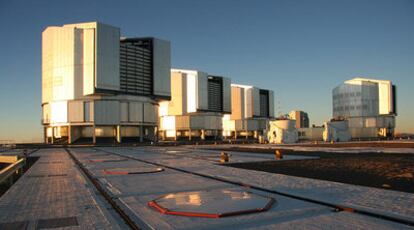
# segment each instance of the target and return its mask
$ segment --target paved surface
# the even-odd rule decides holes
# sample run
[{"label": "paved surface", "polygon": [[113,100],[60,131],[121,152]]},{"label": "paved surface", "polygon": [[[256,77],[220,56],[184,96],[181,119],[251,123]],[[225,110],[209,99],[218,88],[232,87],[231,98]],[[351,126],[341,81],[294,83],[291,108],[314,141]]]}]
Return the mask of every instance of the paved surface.
[{"label": "paved surface", "polygon": [[14,229],[24,229],[24,227],[31,229],[54,226],[67,227],[64,229],[119,229],[118,221],[113,218],[109,213],[105,204],[100,201],[96,196],[91,186],[86,180],[63,149],[47,149],[41,150],[32,155],[40,158],[0,199],[0,229],[8,227],[14,227]]},{"label": "paved surface", "polygon": [[[220,151],[205,150],[192,147],[136,147],[130,148],[106,147],[104,148],[71,148],[71,153],[98,182],[117,205],[141,228],[168,229],[346,229],[411,229],[409,226],[381,219],[349,212],[337,212],[331,207],[236,185],[164,167],[164,171],[145,174],[111,174],[107,172],[130,172],[147,171],[159,167],[138,160],[143,160],[207,175],[250,184],[261,187],[285,192],[339,204],[344,204],[399,217],[409,219],[414,216],[414,198],[412,194],[348,185],[337,183],[227,167],[217,164]],[[0,223],[9,223],[15,226],[26,226],[30,229],[52,227],[57,223],[65,229],[110,229],[127,228],[109,206],[100,196],[63,149],[49,149],[35,152],[40,158],[7,193],[0,198]],[[206,191],[222,191],[242,188],[247,192],[273,198],[277,201],[268,211],[264,212],[212,219],[208,218],[169,215],[163,214],[148,206],[148,202],[170,193]],[[266,154],[254,154],[233,152],[230,160],[239,162],[272,160],[273,156]],[[197,205],[205,201],[195,195],[186,200],[177,199],[176,204]]]}]

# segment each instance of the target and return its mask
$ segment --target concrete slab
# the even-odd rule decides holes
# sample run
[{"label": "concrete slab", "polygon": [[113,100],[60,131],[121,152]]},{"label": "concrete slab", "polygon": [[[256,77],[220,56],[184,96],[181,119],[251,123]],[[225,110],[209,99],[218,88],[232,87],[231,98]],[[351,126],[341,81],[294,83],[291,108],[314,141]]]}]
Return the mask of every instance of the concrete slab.
[{"label": "concrete slab", "polygon": [[[117,220],[112,217],[100,200],[97,199],[95,192],[91,189],[91,185],[87,182],[63,149],[45,149],[37,152],[33,155],[41,158],[0,198],[0,223],[6,223],[23,222],[27,223],[28,229],[34,229],[40,226],[59,226],[54,224],[59,218],[62,225],[66,223],[65,227],[73,227],[87,229],[91,228],[112,229],[120,229],[123,225]],[[69,218],[66,222],[62,219]],[[41,176],[36,177],[36,175],[45,175]],[[76,220],[77,225],[74,224]]]}]

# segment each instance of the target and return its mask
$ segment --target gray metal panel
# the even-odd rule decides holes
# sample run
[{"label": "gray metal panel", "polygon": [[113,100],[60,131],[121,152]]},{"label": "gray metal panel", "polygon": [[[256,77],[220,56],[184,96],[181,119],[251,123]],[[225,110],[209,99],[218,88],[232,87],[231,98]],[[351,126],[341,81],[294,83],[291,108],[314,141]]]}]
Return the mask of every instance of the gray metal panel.
[{"label": "gray metal panel", "polygon": [[94,101],[94,112],[95,124],[102,125],[115,125],[120,123],[120,106],[118,101]]},{"label": "gray metal panel", "polygon": [[226,112],[231,113],[232,110],[231,105],[231,79],[229,78],[223,77],[223,112]]},{"label": "gray metal panel", "polygon": [[129,105],[129,121],[132,122],[142,122],[143,120],[143,104],[140,102],[130,102]]},{"label": "gray metal panel", "polygon": [[101,89],[116,90],[120,90],[119,60],[120,29],[112,26],[97,23],[96,34],[96,67],[95,87]]},{"label": "gray metal panel", "polygon": [[171,76],[170,68],[171,70],[170,55],[170,43],[171,42],[153,38],[153,76],[154,74],[153,83],[153,92],[155,96],[171,96],[171,81],[170,74]]},{"label": "gray metal panel", "polygon": [[197,101],[197,109],[200,110],[207,110],[208,108],[208,91],[207,86],[208,80],[208,76],[206,73],[199,71],[198,70],[198,75],[196,79]]},{"label": "gray metal panel", "polygon": [[148,103],[144,103],[144,122],[149,123],[156,123],[158,119],[157,120],[156,111],[157,107],[156,107],[152,104]]},{"label": "gray metal panel", "polygon": [[128,111],[129,111],[128,108],[128,102],[120,102],[120,109],[121,117],[120,115],[121,122],[128,122],[129,118],[128,120],[128,114],[129,116]]},{"label": "gray metal panel", "polygon": [[271,90],[269,90],[269,117],[275,117],[274,108],[274,92]]},{"label": "gray metal panel", "polygon": [[246,92],[245,96],[246,100],[245,99],[246,104],[246,108],[245,109],[246,113],[246,118],[251,118],[255,116],[260,116],[260,92],[258,88],[254,87],[252,88],[250,88],[246,89]]},{"label": "gray metal panel", "polygon": [[260,116],[260,90],[258,88],[254,87],[252,89],[252,96],[253,112],[253,116]]},{"label": "gray metal panel", "polygon": [[90,122],[94,120],[94,109],[93,102],[85,101],[84,104],[84,118],[85,122]]}]

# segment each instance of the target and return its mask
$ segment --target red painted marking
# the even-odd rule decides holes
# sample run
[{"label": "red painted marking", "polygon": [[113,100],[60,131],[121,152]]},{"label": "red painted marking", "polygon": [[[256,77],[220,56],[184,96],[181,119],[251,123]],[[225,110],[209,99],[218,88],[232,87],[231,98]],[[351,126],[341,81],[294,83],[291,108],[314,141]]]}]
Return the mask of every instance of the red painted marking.
[{"label": "red painted marking", "polygon": [[230,216],[260,212],[268,210],[272,205],[274,202],[274,200],[271,200],[264,208],[254,209],[244,210],[235,212],[221,213],[217,214],[203,213],[191,212],[175,211],[171,211],[159,205],[156,201],[152,201],[148,202],[148,206],[152,207],[161,213],[164,214],[174,215],[192,217],[215,218],[227,217]]},{"label": "red painted marking", "polygon": [[123,171],[111,171],[103,170],[104,175],[105,174],[114,175],[126,175],[130,173]]},{"label": "red painted marking", "polygon": [[104,160],[97,159],[99,160],[90,160],[91,163],[95,163],[104,162]]},{"label": "red painted marking", "polygon": [[352,212],[356,211],[352,208],[346,207],[341,207],[339,208],[343,210],[342,211]]},{"label": "red painted marking", "polygon": [[160,206],[154,201],[152,201],[148,202],[148,204],[149,206],[154,208],[158,211],[164,214],[168,211],[168,210]]},{"label": "red painted marking", "polygon": [[219,218],[221,217],[220,214],[213,214],[203,213],[185,212],[168,211],[164,214],[176,215],[190,217],[196,217],[213,218]]}]

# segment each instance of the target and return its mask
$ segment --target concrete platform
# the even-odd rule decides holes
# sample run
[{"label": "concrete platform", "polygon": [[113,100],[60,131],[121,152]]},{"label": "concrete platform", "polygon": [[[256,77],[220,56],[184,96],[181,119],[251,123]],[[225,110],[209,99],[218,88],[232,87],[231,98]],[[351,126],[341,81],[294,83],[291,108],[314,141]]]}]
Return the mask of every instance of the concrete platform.
[{"label": "concrete platform", "polygon": [[[414,211],[413,207],[414,195],[410,194],[289,176],[260,172],[222,166],[214,159],[221,151],[195,149],[191,147],[115,147],[86,148],[71,148],[70,151],[80,165],[102,188],[104,192],[139,228],[146,229],[372,229],[413,229],[407,225],[383,219],[351,212],[338,211],[322,202],[330,202],[360,208],[406,219],[412,218]],[[0,229],[11,226],[30,229],[60,227],[66,229],[128,229],[119,216],[99,194],[64,149],[45,149],[35,153],[41,158],[0,199]],[[216,200],[210,193],[202,195],[203,191],[238,191],[229,196],[236,200],[244,194],[254,194],[260,197],[266,197],[276,202],[261,212],[227,216],[220,218],[205,218],[197,216],[187,216],[167,215],[150,206],[151,201],[157,201],[169,209],[183,211],[183,207],[175,208],[170,205],[179,203],[184,204],[186,209],[199,212],[201,205],[208,201],[207,210],[218,211],[222,208],[232,210],[226,202],[210,202]],[[322,201],[320,204],[254,188],[225,182],[224,180],[240,182],[271,190],[275,190]],[[241,162],[250,160],[261,161],[273,157],[265,154],[246,153],[240,154],[234,151],[231,158]],[[181,194],[166,202],[159,199],[172,194]],[[248,207],[266,202],[252,202],[248,201],[241,206]],[[120,172],[145,172],[143,173],[122,173],[116,174],[104,173],[112,170]],[[149,169],[163,168],[157,172],[145,173]]]},{"label": "concrete platform", "polygon": [[[273,194],[244,187],[246,191],[277,199],[277,204],[265,212],[215,219],[165,215],[148,206],[148,202],[156,199],[166,194],[204,190],[236,189],[241,187],[219,181],[167,168],[163,172],[152,174],[116,176],[100,174],[101,167],[96,164],[90,164],[84,156],[88,153],[88,149],[71,149],[78,159],[82,159],[82,163],[90,169],[111,194],[137,222],[145,223],[147,228],[164,229],[272,229],[283,226],[287,228],[295,228],[292,222],[299,223],[303,226],[310,226],[316,228],[324,228],[324,225],[341,229],[374,227],[380,229],[410,229],[407,225],[400,224],[380,219],[353,213],[335,212],[333,208]],[[125,156],[197,172],[207,172],[214,177],[218,175],[234,180],[250,182],[253,176],[246,176],[250,173],[254,175],[252,171],[245,170],[238,176],[240,169],[230,168],[221,166],[215,162],[201,158],[197,159],[198,154],[192,154],[193,150],[174,149],[174,147],[157,149],[149,147],[125,148],[114,148],[108,147],[101,150],[117,153],[121,156]],[[148,167],[148,164],[127,158],[129,161],[104,163],[109,167],[129,167],[136,164]],[[226,175],[231,175],[227,170],[234,172],[230,178]],[[254,156],[246,156],[254,159]]]},{"label": "concrete platform", "polygon": [[32,155],[39,157],[36,163],[3,195],[0,199],[0,229],[4,229],[8,227],[12,229],[34,229],[54,227],[61,227],[67,229],[121,229],[122,224],[107,210],[108,206],[99,199],[96,195],[92,185],[88,182],[74,164],[64,149],[43,149]]}]

